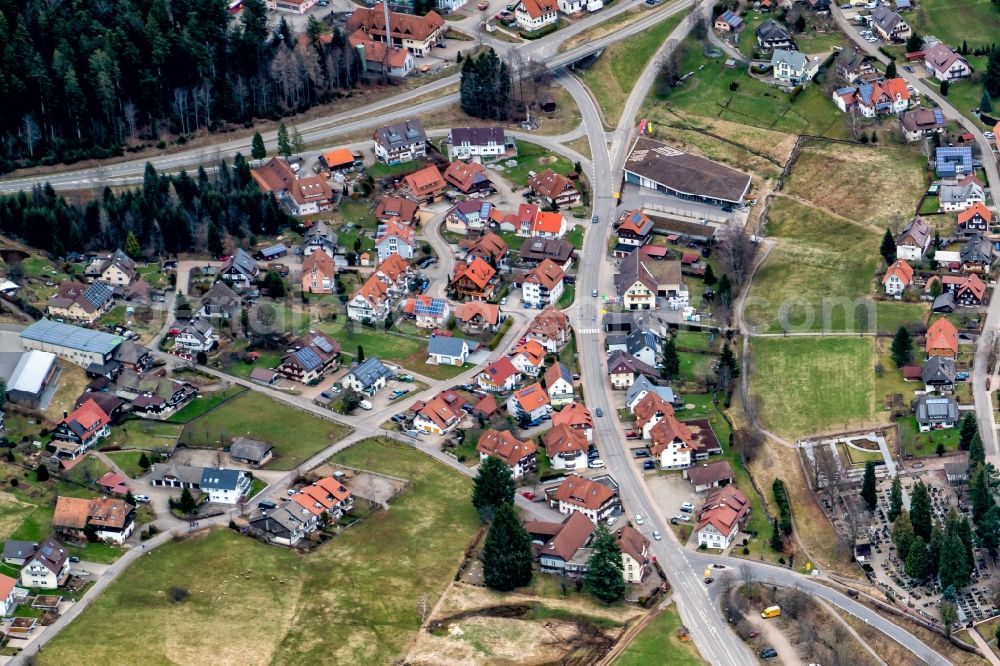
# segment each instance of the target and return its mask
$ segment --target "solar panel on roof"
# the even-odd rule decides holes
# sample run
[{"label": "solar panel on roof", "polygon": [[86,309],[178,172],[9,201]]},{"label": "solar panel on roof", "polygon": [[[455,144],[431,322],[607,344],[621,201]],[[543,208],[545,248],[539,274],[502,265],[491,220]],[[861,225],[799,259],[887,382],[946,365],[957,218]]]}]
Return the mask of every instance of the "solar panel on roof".
[{"label": "solar panel on roof", "polygon": [[322,361],[318,355],[310,348],[306,347],[295,352],[296,357],[307,372],[316,369],[322,365]]},{"label": "solar panel on roof", "polygon": [[122,343],[122,337],[58,322],[46,319],[42,319],[29,326],[20,333],[22,338],[48,344],[63,346],[86,352],[109,353]]},{"label": "solar panel on roof", "polygon": [[942,113],[940,109],[935,109],[933,110],[935,122],[940,124],[944,122],[944,118]]},{"label": "solar panel on roof", "polygon": [[443,314],[444,308],[444,301],[440,299],[431,299],[430,302],[419,300],[416,303],[414,309],[415,314],[424,314],[434,316]]},{"label": "solar panel on roof", "polygon": [[313,340],[313,344],[325,353],[330,353],[333,351],[333,347],[330,343],[326,338],[320,336],[316,336]]},{"label": "solar panel on roof", "polygon": [[113,295],[113,291],[111,287],[101,282],[95,282],[88,288],[83,297],[96,308],[100,308],[111,299]]}]

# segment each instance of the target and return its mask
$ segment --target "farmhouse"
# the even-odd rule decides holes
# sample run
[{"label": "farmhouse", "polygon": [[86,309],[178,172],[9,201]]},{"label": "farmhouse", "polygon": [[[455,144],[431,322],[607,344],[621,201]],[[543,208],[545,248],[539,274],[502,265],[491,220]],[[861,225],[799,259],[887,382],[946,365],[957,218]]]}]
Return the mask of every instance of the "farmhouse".
[{"label": "farmhouse", "polygon": [[52,317],[91,324],[106,313],[114,303],[114,292],[112,287],[104,282],[96,281],[88,285],[83,283],[71,281],[61,281],[58,286],[58,292],[48,299],[46,307],[47,314]]},{"label": "farmhouse", "polygon": [[65,538],[75,541],[87,541],[87,531],[92,530],[99,540],[111,541],[121,546],[134,530],[135,508],[121,499],[109,498],[84,499],[58,496],[52,520],[53,531]]},{"label": "farmhouse", "polygon": [[[444,39],[445,25],[444,19],[433,10],[423,16],[419,16],[389,11],[389,29],[388,40],[382,3],[369,8],[361,7],[354,10],[347,22],[345,29],[349,35],[358,29],[375,41],[382,42],[391,41],[392,45],[404,48],[415,56],[429,55],[434,46]],[[379,156],[376,147],[376,156],[382,161],[386,161]],[[410,157],[399,161],[407,161]]]},{"label": "farmhouse", "polygon": [[513,478],[517,480],[522,478],[527,474],[537,471],[537,446],[533,440],[522,441],[517,439],[509,430],[499,431],[491,428],[485,431],[480,437],[477,443],[477,449],[481,461],[485,461],[489,457],[494,457],[503,461],[512,471]]},{"label": "farmhouse", "polygon": [[634,144],[624,166],[626,182],[684,199],[721,206],[730,205],[742,205],[750,189],[751,179],[749,175],[705,158],[686,153],[663,143],[641,135]]}]

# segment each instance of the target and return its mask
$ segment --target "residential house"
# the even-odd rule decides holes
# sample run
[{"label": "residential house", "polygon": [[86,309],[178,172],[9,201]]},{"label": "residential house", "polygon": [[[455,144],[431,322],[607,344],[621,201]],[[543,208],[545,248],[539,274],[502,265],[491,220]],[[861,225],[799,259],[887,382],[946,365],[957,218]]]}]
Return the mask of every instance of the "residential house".
[{"label": "residential house", "polygon": [[987,286],[977,274],[972,273],[967,275],[946,275],[941,278],[944,291],[952,295],[954,303],[960,306],[980,306],[985,303]]},{"label": "residential house", "polygon": [[68,579],[70,566],[69,554],[59,541],[49,535],[39,545],[35,552],[20,571],[19,576],[20,585],[27,588],[55,589]]},{"label": "residential house", "polygon": [[161,487],[175,489],[199,490],[204,468],[174,463],[154,463],[150,473],[150,484],[154,487]]},{"label": "residential house", "polygon": [[207,467],[203,469],[199,489],[208,495],[208,501],[212,503],[234,505],[239,503],[245,497],[249,495],[252,481],[251,477],[245,472],[235,469]]},{"label": "residential house", "polygon": [[309,227],[305,234],[302,249],[303,256],[307,257],[317,251],[323,251],[331,257],[336,253],[338,245],[337,235],[331,230],[327,222],[320,220],[315,220]]},{"label": "residential house", "polygon": [[734,479],[734,473],[728,461],[722,460],[692,467],[684,471],[684,476],[689,479],[696,492],[703,492],[710,489],[731,484]]},{"label": "residential house", "polygon": [[47,300],[46,311],[48,316],[55,318],[92,324],[109,310],[114,302],[114,290],[110,285],[101,281],[96,281],[89,284],[72,281],[60,281],[57,292]]},{"label": "residential house", "polygon": [[926,361],[920,370],[920,378],[927,392],[951,393],[955,387],[956,371],[954,359],[941,357],[932,357]]},{"label": "residential house", "polygon": [[301,285],[303,293],[322,294],[332,294],[336,292],[336,268],[332,257],[324,251],[310,253],[304,259],[302,264]]},{"label": "residential house", "polygon": [[586,573],[592,550],[587,547],[597,526],[584,513],[572,512],[560,523],[537,521],[525,521],[524,527],[531,537],[539,560],[539,567],[542,572],[577,579],[581,578]]},{"label": "residential house", "polygon": [[518,210],[515,216],[515,230],[518,235],[523,236],[532,236],[536,218],[540,210],[539,205],[524,203],[519,205]]},{"label": "residential house", "polygon": [[541,373],[544,366],[545,350],[537,341],[530,340],[514,347],[509,354],[513,364],[520,372],[531,377],[538,377]]},{"label": "residential house", "polygon": [[689,428],[680,422],[671,414],[667,413],[663,415],[649,431],[652,444],[649,449],[652,455],[658,462],[661,469],[683,469],[691,466],[693,458],[693,451],[694,447],[693,436]]},{"label": "residential house", "polygon": [[464,259],[466,263],[470,263],[477,259],[481,259],[494,268],[499,269],[505,266],[509,248],[508,244],[497,234],[490,232],[474,242],[467,248]]},{"label": "residential house", "polygon": [[859,85],[865,83],[875,83],[883,78],[881,73],[875,66],[877,59],[856,47],[853,47],[837,56],[836,69],[837,76],[848,84]]},{"label": "residential house", "polygon": [[585,438],[587,442],[593,442],[594,438],[594,420],[589,410],[582,403],[574,402],[565,406],[559,411],[554,413],[552,417],[552,422],[553,426],[565,425],[582,434]]},{"label": "residential house", "polygon": [[469,334],[478,334],[486,332],[495,332],[499,327],[501,320],[500,305],[492,304],[481,301],[472,301],[467,303],[461,303],[455,306],[454,315],[460,329]]},{"label": "residential house", "polygon": [[519,421],[534,422],[552,413],[552,407],[547,392],[542,388],[541,384],[537,382],[528,386],[515,390],[508,399],[506,404],[508,412],[511,416]]},{"label": "residential house", "polygon": [[588,460],[587,456],[589,445],[586,437],[582,431],[573,428],[563,423],[558,425],[554,425],[543,437],[545,452],[552,468],[558,470],[584,470],[588,468]]},{"label": "residential house", "polygon": [[878,5],[872,12],[869,18],[869,23],[880,36],[886,41],[896,43],[906,41],[912,34],[912,30],[906,21],[896,12],[884,5]]},{"label": "residential house", "polygon": [[70,540],[84,542],[88,539],[88,533],[92,532],[98,539],[122,545],[135,529],[135,507],[118,498],[101,498],[87,499],[58,496],[52,519],[52,528],[59,535]]},{"label": "residential house", "polygon": [[100,487],[101,491],[112,496],[119,496],[124,497],[130,490],[128,486],[128,478],[123,474],[116,472],[107,472],[94,482]]},{"label": "residential house", "polygon": [[[320,166],[327,171],[332,173],[339,172],[349,172],[363,166],[363,161],[360,153],[347,148],[341,148],[328,151],[321,154],[318,159]],[[301,34],[299,38],[301,43],[309,44],[308,36],[303,40]]]},{"label": "residential house", "polygon": [[713,25],[715,30],[721,33],[738,33],[745,25],[743,19],[737,14],[730,10],[726,10],[716,18]]},{"label": "residential house", "polygon": [[372,396],[386,386],[386,381],[394,375],[377,357],[369,357],[355,367],[340,380],[343,388],[352,390],[365,395]]},{"label": "residential house", "polygon": [[464,160],[471,160],[481,162],[490,162],[506,157],[515,157],[517,153],[516,142],[507,135],[503,127],[468,127],[466,128],[452,128],[449,133],[448,150],[449,161]]},{"label": "residential house", "polygon": [[760,24],[756,30],[756,37],[759,49],[766,52],[772,51],[776,49],[795,50],[797,47],[790,33],[786,28],[776,21],[772,19],[767,19]]},{"label": "residential house", "polygon": [[183,326],[175,337],[175,346],[178,350],[190,353],[207,352],[212,350],[219,341],[219,336],[211,322],[206,319],[196,318],[190,320]]},{"label": "residential house", "polygon": [[546,260],[552,260],[564,270],[568,269],[576,256],[576,249],[571,242],[564,239],[536,237],[525,241],[522,245],[519,254],[520,264],[529,268],[534,268]]},{"label": "residential house", "polygon": [[896,241],[896,258],[912,262],[917,262],[921,261],[932,240],[933,236],[930,226],[925,218],[917,216],[904,227]]},{"label": "residential house", "polygon": [[646,257],[637,249],[622,260],[618,273],[615,277],[616,294],[622,299],[622,304],[629,310],[646,310],[655,309],[658,297],[665,299],[667,305],[674,310],[686,306],[689,301],[688,289],[682,274],[681,264],[677,261],[658,261]]},{"label": "residential house", "polygon": [[495,190],[487,169],[478,163],[468,163],[460,161],[454,161],[448,166],[443,175],[444,180],[463,194],[471,196],[481,197],[491,195]]},{"label": "residential house", "polygon": [[404,316],[414,320],[416,326],[423,329],[446,328],[450,314],[450,305],[446,299],[421,295],[408,298],[403,302],[402,311]]},{"label": "residential house", "polygon": [[34,554],[38,548],[38,543],[33,541],[14,540],[9,539],[4,542],[2,559],[4,563],[19,567],[27,563]]},{"label": "residential house", "polygon": [[905,260],[897,259],[893,264],[888,267],[882,281],[884,290],[887,295],[897,296],[902,294],[912,283],[913,279],[913,269]]},{"label": "residential house", "polygon": [[643,375],[651,379],[658,378],[660,373],[657,369],[642,362],[625,352],[618,351],[612,354],[608,360],[608,372],[612,388],[622,390],[631,386],[637,376]]},{"label": "residential house", "polygon": [[983,185],[972,174],[957,183],[942,183],[938,189],[939,205],[942,212],[949,212],[963,211],[978,203],[984,205],[986,197]]},{"label": "residential house", "polygon": [[470,351],[469,341],[462,338],[442,335],[432,335],[428,343],[428,363],[439,365],[461,366],[465,364],[468,358]]},{"label": "residential house", "polygon": [[530,235],[536,238],[553,239],[559,239],[563,237],[567,231],[567,225],[566,220],[562,213],[558,212],[544,211],[539,210],[536,214],[530,231]]},{"label": "residential house", "polygon": [[251,176],[262,192],[271,192],[277,201],[293,214],[300,216],[313,214],[329,209],[334,196],[325,176],[308,176],[299,178],[285,159],[274,157],[261,166],[251,169]]},{"label": "residential house", "polygon": [[941,42],[937,42],[924,49],[924,65],[933,77],[941,81],[954,81],[971,77],[973,69],[964,57]]},{"label": "residential house", "polygon": [[946,123],[942,111],[935,108],[918,108],[899,115],[900,122],[904,138],[909,142],[917,141],[934,134],[939,134],[944,131]]},{"label": "residential house", "polygon": [[265,8],[271,11],[282,11],[301,15],[306,13],[316,5],[317,0],[265,0]]},{"label": "residential house", "polygon": [[272,511],[262,511],[250,519],[251,529],[257,530],[271,542],[289,546],[294,546],[303,538],[323,526],[325,522],[337,521],[343,515],[353,508],[352,492],[333,477],[323,477],[315,482],[303,487],[291,497],[289,502]]},{"label": "residential house", "polygon": [[384,321],[400,297],[408,290],[413,271],[408,262],[398,255],[391,255],[377,266],[375,270],[352,297],[347,306],[348,317],[354,321],[371,322]]},{"label": "residential house", "polygon": [[943,178],[963,177],[974,172],[971,146],[941,146],[936,148],[934,161],[936,176]]},{"label": "residential house", "polygon": [[[374,142],[374,153],[377,161],[387,164],[397,164],[425,158],[427,154],[427,137],[420,119],[409,119],[404,121],[382,127],[376,130],[373,136]],[[371,11],[361,8],[352,15],[352,19],[360,12]],[[398,24],[395,30],[400,30]],[[382,33],[384,38],[384,28]]]},{"label": "residential house", "polygon": [[0,618],[4,618],[12,614],[16,605],[14,591],[17,584],[17,580],[6,575],[0,573]]},{"label": "residential house", "polygon": [[56,457],[73,460],[92,448],[102,439],[110,435],[110,420],[106,413],[101,409],[93,399],[88,399],[84,404],[66,416],[52,431],[52,440],[51,445],[56,449]]},{"label": "residential house", "polygon": [[948,429],[956,427],[960,418],[958,404],[953,398],[940,396],[922,395],[914,400],[912,406],[920,432],[926,432],[939,429]]},{"label": "residential house", "polygon": [[629,411],[634,413],[635,406],[649,393],[653,393],[670,405],[673,405],[677,399],[672,388],[667,386],[657,386],[648,378],[644,376],[639,376],[629,388],[626,393],[625,404]]},{"label": "residential house", "polygon": [[486,228],[490,221],[495,208],[492,203],[472,199],[458,202],[447,213],[445,219],[445,227],[447,231],[467,236],[470,232],[480,232]]},{"label": "residential house", "polygon": [[447,188],[447,184],[437,167],[432,164],[404,177],[404,188],[409,194],[411,198],[421,204],[430,204],[439,199]]},{"label": "residential house", "polygon": [[855,87],[838,88],[832,94],[832,99],[842,112],[856,111],[866,118],[874,118],[880,115],[897,115],[908,110],[910,99],[910,94],[904,79],[900,78],[892,78],[873,83],[864,83]]},{"label": "residential house", "polygon": [[819,58],[812,58],[796,50],[776,49],[772,52],[771,63],[774,79],[781,83],[796,85],[810,81],[817,73],[819,66]]},{"label": "residential house", "polygon": [[419,204],[409,199],[395,196],[383,195],[375,207],[374,215],[380,224],[388,224],[392,222],[400,222],[411,227],[415,225],[419,218]]},{"label": "residential house", "polygon": [[620,507],[620,501],[617,490],[595,480],[571,474],[557,487],[549,502],[563,514],[578,512],[584,515],[596,524],[604,520]]},{"label": "residential house", "polygon": [[551,306],[546,308],[532,320],[525,335],[530,340],[534,340],[540,343],[548,353],[557,353],[563,349],[572,337],[572,330],[567,314]]},{"label": "residential house", "polygon": [[528,272],[522,279],[522,300],[526,306],[541,308],[548,306],[555,306],[564,292],[564,282],[565,274],[563,269],[550,259],[546,259],[536,268]]},{"label": "residential house", "polygon": [[238,316],[242,305],[242,298],[224,282],[216,281],[202,298],[200,307],[194,316],[215,319],[230,320]]},{"label": "residential house", "polygon": [[992,211],[986,207],[984,203],[976,201],[973,205],[958,214],[957,219],[957,227],[960,233],[966,234],[971,233],[984,234],[989,233],[992,227],[993,217]]},{"label": "residential house", "polygon": [[480,257],[477,257],[470,262],[460,262],[456,263],[453,276],[450,285],[457,299],[482,300],[490,300],[494,298],[497,288],[496,278],[497,270]]},{"label": "residential house", "polygon": [[663,339],[650,330],[636,330],[627,336],[625,343],[625,351],[633,357],[645,364],[652,367],[656,367],[661,359],[662,353]]},{"label": "residential house", "polygon": [[514,480],[519,480],[526,475],[538,470],[537,453],[537,446],[533,440],[522,441],[516,438],[509,430],[501,431],[490,428],[482,433],[477,443],[477,449],[481,461],[485,461],[489,457],[494,457],[500,459],[511,469]]},{"label": "residential house", "polygon": [[653,229],[653,222],[640,208],[622,213],[616,232],[617,242],[613,252],[615,257],[626,257],[639,247],[645,245],[651,236]]},{"label": "residential house", "polygon": [[504,356],[486,366],[483,371],[476,375],[476,381],[481,389],[492,392],[505,392],[514,390],[521,381],[522,376],[509,357]]},{"label": "residential house", "polygon": [[558,21],[558,5],[555,0],[519,0],[514,12],[516,22],[521,29],[528,32],[537,31]]},{"label": "residential house", "polygon": [[993,246],[990,240],[981,234],[973,234],[967,238],[960,250],[960,257],[962,269],[969,272],[976,272],[989,273],[992,262]]},{"label": "residential house", "polygon": [[430,400],[425,402],[419,401],[413,404],[410,410],[416,413],[413,422],[413,429],[426,434],[443,435],[457,427],[460,423],[465,413],[462,407],[464,399],[458,393],[449,390],[441,392]]},{"label": "residential house", "polygon": [[434,11],[427,12],[424,16],[420,16],[390,11],[388,15],[390,28],[387,35],[384,8],[380,2],[370,8],[362,7],[353,11],[345,26],[345,32],[350,34],[359,29],[374,41],[389,42],[394,46],[402,47],[417,57],[429,55],[436,44],[443,41],[446,28],[444,19]]},{"label": "residential house", "polygon": [[699,547],[725,550],[733,543],[739,531],[747,522],[751,509],[749,501],[745,495],[732,484],[711,492],[707,497],[698,517],[698,522],[695,528]]},{"label": "residential house", "polygon": [[581,195],[570,179],[549,169],[548,169],[529,177],[527,186],[546,203],[550,206],[559,206],[573,204],[580,200]]},{"label": "residential house", "polygon": [[227,258],[219,270],[219,279],[228,283],[232,288],[238,292],[244,291],[256,282],[259,272],[258,263],[242,248],[237,248],[233,254]]},{"label": "residential house", "polygon": [[398,221],[391,221],[386,224],[378,226],[375,240],[379,262],[383,261],[393,254],[407,260],[413,257],[416,244],[414,229]]},{"label": "residential house", "polygon": [[956,360],[958,353],[958,332],[954,325],[946,318],[942,317],[933,322],[928,328],[925,338],[925,351],[928,358],[935,357],[941,357]]},{"label": "residential house", "polygon": [[629,584],[637,584],[641,583],[651,568],[651,557],[649,551],[649,540],[636,529],[630,526],[624,526],[616,535],[622,557],[624,581]]},{"label": "residential house", "polygon": [[385,42],[372,40],[367,34],[360,30],[356,30],[348,35],[348,44],[357,51],[363,60],[365,71],[379,76],[384,75],[398,79],[405,78],[414,69],[414,55],[404,48],[399,46],[388,46]]},{"label": "residential house", "polygon": [[575,393],[572,374],[562,362],[556,362],[545,371],[543,381],[553,407],[558,407],[572,403],[575,398]]},{"label": "residential house", "polygon": [[84,274],[85,278],[88,283],[99,281],[116,288],[124,288],[129,286],[135,278],[136,263],[126,254],[119,249],[109,255],[96,257],[86,266]]},{"label": "residential house", "polygon": [[229,451],[230,459],[234,462],[242,463],[254,468],[258,468],[268,463],[273,457],[274,446],[271,443],[252,439],[240,436],[232,439],[230,445]]},{"label": "residential house", "polygon": [[325,333],[318,331],[312,331],[294,340],[290,343],[288,351],[277,368],[278,372],[291,380],[310,385],[314,384],[329,372],[339,368],[339,359],[341,351],[341,345]]}]

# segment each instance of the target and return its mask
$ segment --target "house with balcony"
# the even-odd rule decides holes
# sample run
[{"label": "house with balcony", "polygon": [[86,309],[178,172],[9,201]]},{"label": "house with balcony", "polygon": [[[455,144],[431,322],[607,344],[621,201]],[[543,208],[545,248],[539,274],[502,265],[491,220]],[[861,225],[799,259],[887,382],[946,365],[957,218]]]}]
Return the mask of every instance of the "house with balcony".
[{"label": "house with balcony", "polygon": [[469,262],[460,262],[456,263],[450,286],[457,300],[492,300],[496,296],[497,286],[497,271],[479,256]]},{"label": "house with balcony", "polygon": [[[427,154],[427,137],[420,119],[409,119],[398,123],[391,124],[377,129],[373,136],[375,158],[380,162],[387,164],[397,164],[425,158]],[[362,12],[370,11],[362,8],[355,12],[355,15]]]},{"label": "house with balcony", "polygon": [[477,451],[482,462],[491,457],[500,459],[511,469],[513,478],[518,480],[538,470],[537,453],[537,447],[534,441],[530,439],[522,441],[517,438],[508,430],[501,431],[491,428],[482,433],[477,443]]},{"label": "house with balcony", "polygon": [[308,385],[315,384],[327,374],[338,369],[340,365],[339,360],[341,347],[339,343],[326,334],[320,331],[312,331],[292,341],[277,370],[281,374],[293,381]]},{"label": "house with balcony", "polygon": [[508,135],[503,127],[467,127],[465,128],[452,128],[449,133],[448,150],[448,157],[450,161],[463,160],[470,160],[486,163],[491,162],[504,158],[516,157],[517,153],[516,142]]},{"label": "house with balcony", "polygon": [[543,437],[545,452],[553,469],[562,470],[584,470],[588,468],[588,460],[587,456],[589,444],[585,435],[579,430],[573,428],[566,424],[560,424],[552,427]]},{"label": "house with balcony", "polygon": [[528,272],[522,279],[522,300],[526,306],[541,308],[548,306],[555,306],[563,294],[565,273],[563,269],[550,259],[546,259],[536,268]]},{"label": "house with balcony", "polygon": [[110,435],[110,419],[93,399],[89,399],[79,407],[64,417],[62,421],[53,429],[51,446],[55,448],[57,457],[70,460],[77,458],[96,446],[99,441]]},{"label": "house with balcony", "polygon": [[621,507],[617,486],[606,477],[607,483],[602,483],[598,480],[578,476],[571,473],[554,491],[549,497],[550,505],[561,513],[567,515],[574,513],[581,513],[597,525]]},{"label": "house with balcony", "polygon": [[522,421],[533,422],[538,421],[552,413],[551,403],[547,393],[542,387],[538,382],[514,391],[508,399],[506,404],[508,412],[512,418]]}]

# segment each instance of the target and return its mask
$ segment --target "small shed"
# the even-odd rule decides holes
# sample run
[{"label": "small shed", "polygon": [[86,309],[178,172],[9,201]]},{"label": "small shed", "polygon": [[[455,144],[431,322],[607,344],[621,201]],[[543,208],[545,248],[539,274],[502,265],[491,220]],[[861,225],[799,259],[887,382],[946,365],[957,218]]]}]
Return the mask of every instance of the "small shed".
[{"label": "small shed", "polygon": [[271,460],[273,456],[273,445],[269,443],[244,437],[237,437],[232,440],[230,447],[230,457],[232,461],[244,463],[252,467],[259,467],[265,464]]},{"label": "small shed", "polygon": [[544,92],[538,99],[539,108],[546,113],[554,113],[558,108],[557,104],[552,94],[548,92]]}]

